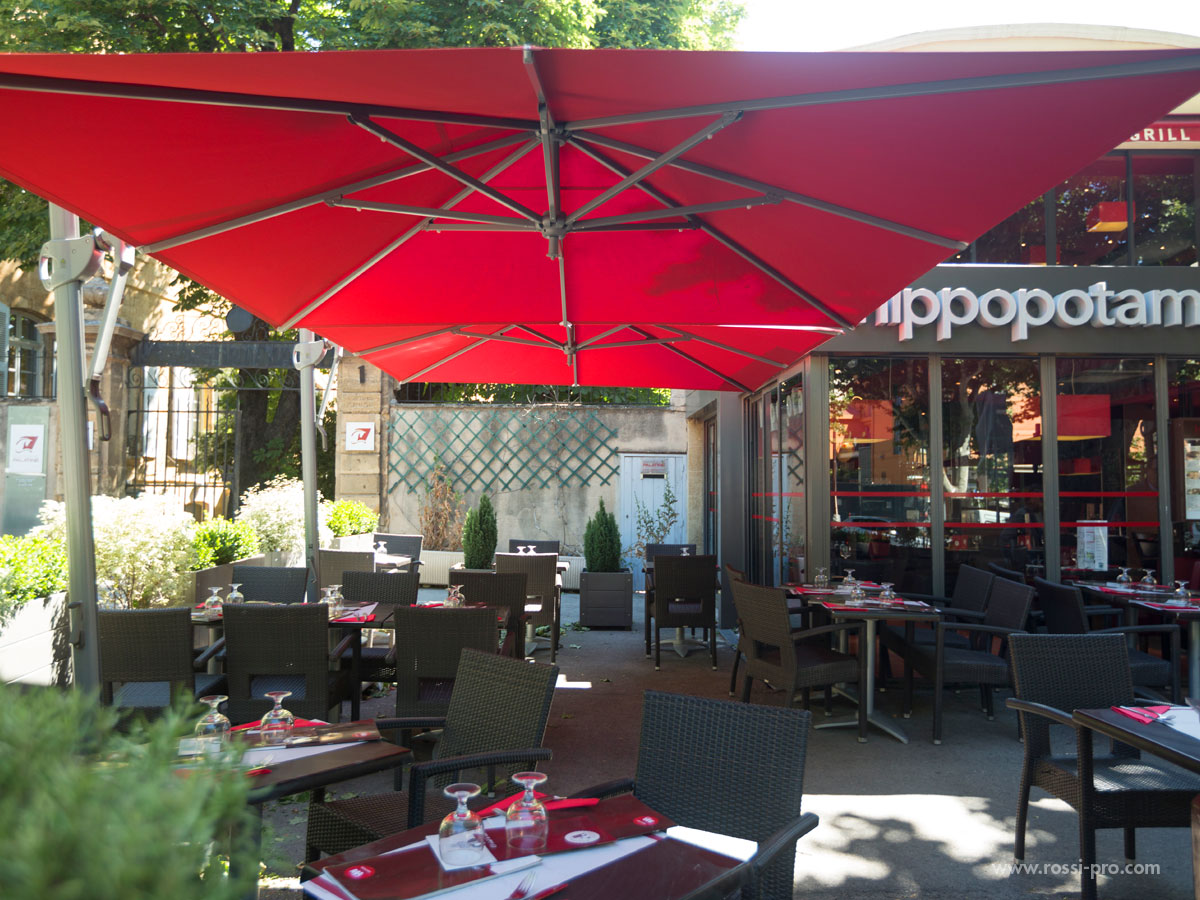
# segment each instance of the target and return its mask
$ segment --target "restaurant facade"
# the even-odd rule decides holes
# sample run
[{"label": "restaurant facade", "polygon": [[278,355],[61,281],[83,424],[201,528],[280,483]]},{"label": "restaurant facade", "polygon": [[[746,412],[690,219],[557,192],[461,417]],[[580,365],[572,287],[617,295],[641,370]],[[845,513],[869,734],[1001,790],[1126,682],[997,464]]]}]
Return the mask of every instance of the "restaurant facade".
[{"label": "restaurant facade", "polygon": [[[704,545],[763,584],[811,580],[818,568],[896,584],[897,589],[941,593],[952,589],[959,566],[994,563],[1027,576],[1111,579],[1123,566],[1139,577],[1149,569],[1159,581],[1190,578],[1200,559],[1200,278],[1196,200],[1200,179],[1200,115],[1176,115],[1154,123],[1088,167],[1047,191],[896,295],[882,298],[875,313],[752,395],[693,394],[689,405],[703,449]],[[870,248],[864,246],[854,265],[870,266]]]}]

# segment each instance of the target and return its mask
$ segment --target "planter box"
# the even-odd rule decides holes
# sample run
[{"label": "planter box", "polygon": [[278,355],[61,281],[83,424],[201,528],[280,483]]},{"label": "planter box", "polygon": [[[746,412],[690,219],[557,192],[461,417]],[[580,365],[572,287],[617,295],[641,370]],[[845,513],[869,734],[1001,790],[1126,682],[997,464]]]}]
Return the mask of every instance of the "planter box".
[{"label": "planter box", "polygon": [[608,573],[582,571],[580,576],[579,620],[581,625],[592,627],[606,626],[632,628],[632,611],[633,577],[631,571],[627,571]]},{"label": "planter box", "polygon": [[432,586],[448,586],[449,572],[450,568],[455,565],[461,566],[463,562],[463,551],[446,551],[422,549],[421,555],[420,578],[421,584]]},{"label": "planter box", "polygon": [[580,576],[584,567],[584,556],[569,556],[559,555],[559,562],[569,563],[569,568],[561,574],[561,586],[563,590],[578,591],[580,587]]},{"label": "planter box", "polygon": [[59,592],[48,598],[35,599],[25,604],[4,626],[0,626],[0,679],[5,683],[64,686],[71,683],[71,648],[69,642],[69,626],[65,592]]},{"label": "planter box", "polygon": [[367,532],[365,533],[333,538],[332,545],[333,549],[357,551],[364,552],[371,552],[374,550],[373,537],[373,532]]}]

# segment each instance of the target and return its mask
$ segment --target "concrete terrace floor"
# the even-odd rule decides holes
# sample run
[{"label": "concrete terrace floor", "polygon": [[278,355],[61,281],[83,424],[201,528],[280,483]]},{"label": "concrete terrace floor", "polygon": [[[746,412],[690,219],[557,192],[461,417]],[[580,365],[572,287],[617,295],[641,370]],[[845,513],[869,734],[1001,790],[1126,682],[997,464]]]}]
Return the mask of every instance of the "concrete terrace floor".
[{"label": "concrete terrace floor", "polygon": [[[1016,717],[998,697],[996,720],[989,722],[979,707],[977,689],[947,694],[943,744],[932,745],[932,693],[918,686],[912,719],[901,720],[899,690],[879,694],[876,710],[900,721],[911,739],[906,745],[872,728],[867,744],[857,743],[856,729],[815,730],[810,738],[805,780],[805,810],[819,814],[821,824],[798,844],[795,897],[809,900],[905,898],[1003,900],[1011,898],[1078,896],[1079,877],[1065,869],[1077,860],[1077,817],[1067,805],[1034,790],[1025,862],[1046,868],[1037,874],[1011,873],[1013,830],[1023,745],[1016,738]],[[685,660],[665,648],[661,672],[644,656],[641,595],[634,595],[634,631],[568,631],[559,655],[560,683],[553,702],[545,740],[556,756],[541,767],[549,776],[546,789],[563,795],[634,771],[643,692],[646,688],[727,699],[733,651],[719,644],[719,671],[712,671],[706,651],[693,650]],[[1141,830],[1138,834],[1138,864],[1158,867],[1158,873],[1101,876],[1101,900],[1172,900],[1192,897],[1191,837],[1187,828]],[[294,868],[304,855],[305,802],[269,804],[265,814],[263,900],[298,900],[301,896]],[[1098,861],[1123,866],[1121,831],[1103,831],[1098,836]],[[337,785],[335,794],[390,791],[391,772]],[[363,702],[363,717],[391,714],[391,695]],[[563,594],[563,623],[578,620],[578,594]],[[751,702],[781,704],[781,696],[756,685]],[[835,715],[852,712],[850,704],[839,700]],[[426,588],[431,597],[445,592]],[[824,717],[818,708],[814,725]]]}]

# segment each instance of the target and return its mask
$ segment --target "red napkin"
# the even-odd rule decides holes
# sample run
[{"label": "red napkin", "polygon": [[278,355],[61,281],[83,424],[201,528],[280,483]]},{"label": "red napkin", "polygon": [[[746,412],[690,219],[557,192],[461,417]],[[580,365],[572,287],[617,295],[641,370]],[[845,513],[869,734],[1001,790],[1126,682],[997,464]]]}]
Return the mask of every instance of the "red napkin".
[{"label": "red napkin", "polygon": [[563,798],[565,799],[547,801],[542,805],[548,810],[563,809],[581,807],[589,807],[598,805],[600,799],[596,798],[579,798],[573,799]]},{"label": "red napkin", "polygon": [[443,606],[443,602],[432,602],[434,603],[416,604],[410,604],[411,607],[419,607],[424,608],[439,607]]},{"label": "red napkin", "polygon": [[[311,720],[296,718],[294,722],[294,727],[309,727],[325,725],[329,723],[319,720]],[[256,721],[233,727],[230,731],[238,731],[258,728],[260,723]]]},{"label": "red napkin", "polygon": [[1168,705],[1158,705],[1160,706],[1136,707],[1132,707],[1114,706],[1110,708],[1114,711],[1147,725],[1165,713],[1169,711],[1172,707]]},{"label": "red napkin", "polygon": [[375,620],[375,614],[370,614],[365,617],[361,617],[353,615],[344,616],[333,620],[335,622],[371,622]]},{"label": "red napkin", "polygon": [[[518,799],[523,796],[525,792],[523,790],[478,811],[478,815],[482,818],[507,810],[508,807]],[[534,796],[538,799],[545,799],[548,795],[534,790]]]}]

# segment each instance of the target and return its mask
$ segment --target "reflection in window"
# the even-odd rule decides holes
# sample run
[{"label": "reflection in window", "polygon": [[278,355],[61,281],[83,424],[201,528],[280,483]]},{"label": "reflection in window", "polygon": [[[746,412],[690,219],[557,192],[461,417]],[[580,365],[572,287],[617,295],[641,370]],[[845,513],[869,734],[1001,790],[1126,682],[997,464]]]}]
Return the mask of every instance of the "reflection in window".
[{"label": "reflection in window", "polygon": [[1056,362],[1058,454],[1061,531],[1061,561],[1064,577],[1103,580],[1116,576],[1118,568],[1151,569],[1161,576],[1161,551],[1158,520],[1157,442],[1152,359],[1059,358]]},{"label": "reflection in window", "polygon": [[952,591],[959,566],[966,564],[982,568],[994,562],[1024,575],[1029,565],[1044,564],[1042,461],[1038,362],[1032,358],[1006,359],[947,359],[943,362],[942,389],[944,484],[946,551],[946,591]]},{"label": "reflection in window", "polygon": [[857,578],[895,583],[901,590],[930,591],[931,553],[929,534],[929,431],[928,364],[925,359],[854,359],[833,359],[830,363],[830,437],[832,573],[853,569]]},{"label": "reflection in window", "polygon": [[1190,579],[1195,587],[1200,576],[1195,570],[1200,563],[1200,359],[1171,361],[1168,365],[1169,425],[1168,436],[1172,494],[1170,500],[1173,551],[1175,558],[1175,578]]},{"label": "reflection in window", "polygon": [[1133,156],[1134,219],[1135,261],[1136,265],[1192,265],[1196,264],[1195,195],[1194,160],[1192,156],[1159,154],[1152,156]]},{"label": "reflection in window", "polygon": [[805,488],[804,483],[804,403],[802,379],[798,376],[781,384],[781,463],[780,534],[780,556],[783,562],[783,576],[787,582],[798,583],[806,580]]},{"label": "reflection in window", "polygon": [[10,314],[8,336],[8,396],[36,398],[49,395],[49,363],[52,355],[48,350],[49,339],[37,331],[38,320],[22,312],[14,311]]}]

